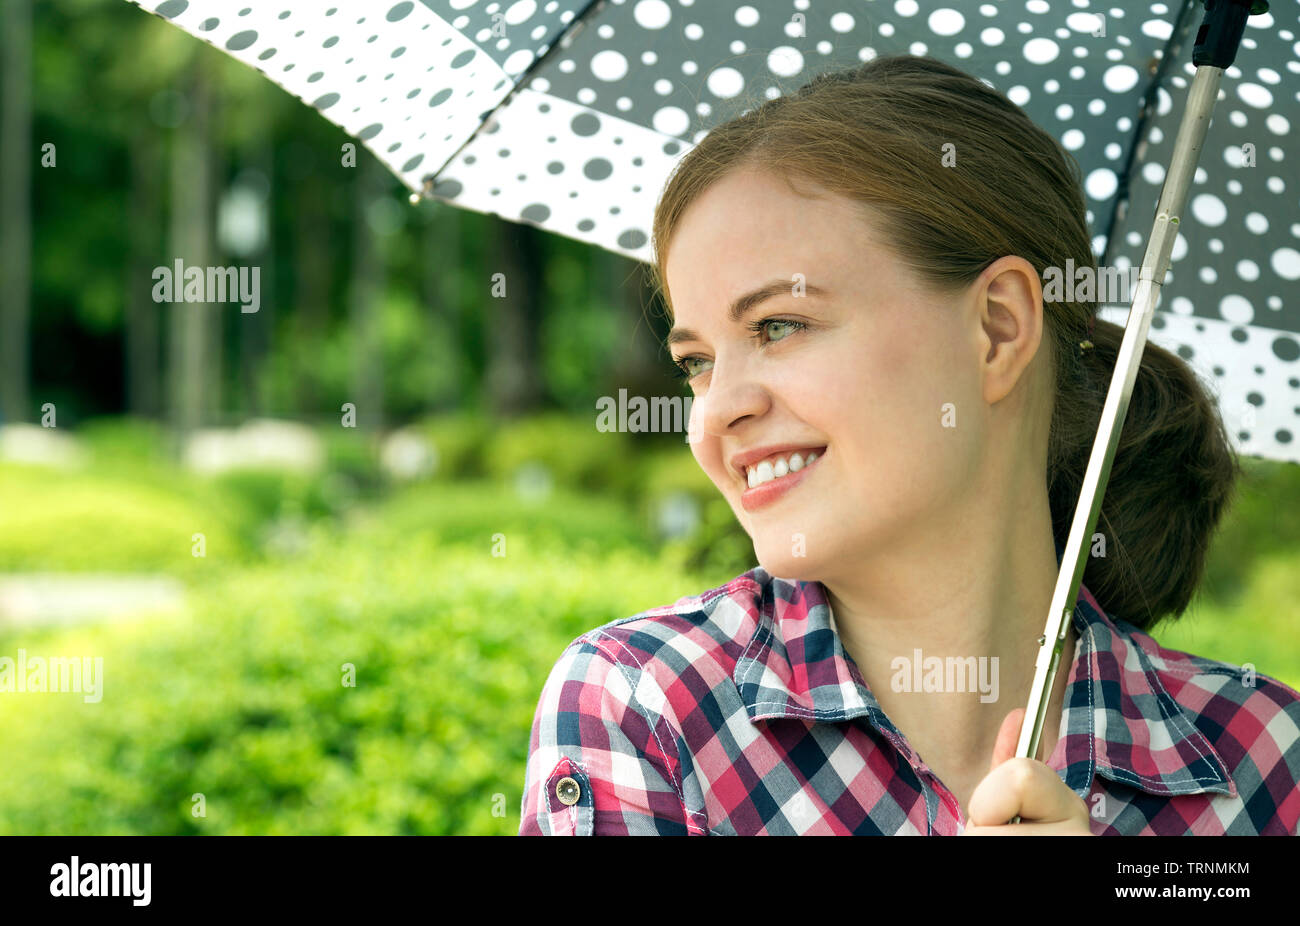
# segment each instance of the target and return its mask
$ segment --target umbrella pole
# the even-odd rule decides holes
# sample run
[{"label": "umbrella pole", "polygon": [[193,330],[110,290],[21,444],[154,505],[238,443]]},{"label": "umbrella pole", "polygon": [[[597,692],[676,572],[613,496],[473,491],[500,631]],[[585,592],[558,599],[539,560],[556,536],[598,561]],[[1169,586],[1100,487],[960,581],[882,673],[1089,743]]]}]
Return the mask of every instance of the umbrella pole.
[{"label": "umbrella pole", "polygon": [[1071,615],[1074,611],[1086,562],[1085,538],[1092,536],[1154,312],[1180,226],[1180,220],[1210,120],[1224,70],[1232,64],[1248,16],[1268,11],[1267,3],[1248,4],[1242,0],[1205,0],[1206,14],[1198,34],[1193,60],[1197,67],[1157,207],[1153,229],[1142,262],[1138,282],[1080,494],[1065,546],[1044,632],[1040,638],[1034,680],[1015,756],[1037,758],[1042,728]]}]

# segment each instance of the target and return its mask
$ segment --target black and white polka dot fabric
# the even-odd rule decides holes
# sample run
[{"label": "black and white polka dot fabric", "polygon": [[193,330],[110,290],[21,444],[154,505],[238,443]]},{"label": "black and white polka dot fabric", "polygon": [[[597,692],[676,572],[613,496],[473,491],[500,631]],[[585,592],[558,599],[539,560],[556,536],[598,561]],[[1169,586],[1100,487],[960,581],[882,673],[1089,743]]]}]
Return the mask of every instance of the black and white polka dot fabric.
[{"label": "black and white polka dot fabric", "polygon": [[[1200,25],[1201,3],[1187,0],[1151,3],[1048,0],[749,0],[316,0],[130,0],[258,69],[361,141],[411,188],[463,207],[534,225],[643,261],[653,260],[649,237],[654,205],[673,166],[710,128],[824,73],[892,53],[927,54],[953,63],[1002,91],[1063,143],[1082,168],[1095,252],[1106,266],[1139,265],[1191,76],[1191,40],[1176,41]],[[1250,22],[1235,66],[1227,71],[1150,339],[1188,358],[1219,393],[1225,422],[1242,453],[1300,462],[1300,309],[1293,294],[1300,274],[1300,204],[1294,172],[1282,169],[1300,88],[1299,4],[1286,0]],[[1139,116],[1158,63],[1177,47],[1137,157]],[[1129,161],[1129,209],[1117,217],[1116,196]],[[1124,323],[1128,305],[1103,308],[1103,317]]]},{"label": "black and white polka dot fabric", "polygon": [[[1185,358],[1215,390],[1226,427],[1240,453],[1300,463],[1300,276],[1300,177],[1295,168],[1294,128],[1300,96],[1300,2],[1272,2],[1272,13],[1250,17],[1233,67],[1226,70],[1184,212],[1185,233],[1178,236],[1149,338]],[[1181,49],[1157,94],[1157,104],[1145,136],[1148,144],[1131,171],[1128,212],[1116,226],[1106,264],[1122,267],[1140,266],[1195,67],[1190,60],[1195,33],[1202,20],[1199,5],[1183,22]],[[1128,306],[1103,308],[1102,317],[1124,324]],[[1146,21],[1141,28],[1169,38],[1171,15],[1164,25]],[[1101,194],[1116,182],[1112,177],[1094,178]]]}]

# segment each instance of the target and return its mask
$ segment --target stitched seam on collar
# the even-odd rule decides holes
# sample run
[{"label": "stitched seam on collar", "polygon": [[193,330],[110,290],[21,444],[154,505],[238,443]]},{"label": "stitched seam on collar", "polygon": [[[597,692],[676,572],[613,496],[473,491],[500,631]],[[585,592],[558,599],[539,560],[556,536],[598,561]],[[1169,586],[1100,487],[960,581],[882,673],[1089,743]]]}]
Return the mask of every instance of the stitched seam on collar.
[{"label": "stitched seam on collar", "polygon": [[[1097,769],[1104,769],[1114,778],[1130,785],[1145,783],[1158,784],[1164,792],[1173,794],[1200,793],[1206,789],[1196,785],[1221,784],[1225,779],[1192,776],[1192,781],[1185,781],[1175,784],[1168,781],[1166,776],[1145,776],[1133,770],[1114,766],[1109,760],[1109,749],[1106,765],[1096,765]],[[1158,677],[1153,679],[1154,667],[1149,667],[1145,652],[1138,643],[1127,636],[1120,640],[1120,644],[1136,649],[1138,661],[1143,667],[1142,674],[1152,688],[1153,694],[1162,714],[1162,719],[1171,723],[1175,732],[1179,732],[1175,718],[1170,716],[1162,699],[1167,698],[1178,708],[1177,715],[1182,716],[1181,709],[1159,682]],[[1122,679],[1127,670],[1117,657],[1115,661]],[[1113,642],[1118,632],[1118,628],[1107,627]],[[1192,746],[1202,759],[1206,758],[1193,741]],[[1092,684],[1089,689],[1090,714],[1092,714]],[[1121,709],[1119,713],[1122,722],[1128,723]],[[1128,694],[1125,687],[1121,682],[1120,687],[1122,694]],[[1209,745],[1197,731],[1193,730],[1196,736]],[[1095,722],[1092,726],[1092,738],[1095,738]],[[1093,636],[1092,626],[1089,626],[1089,637]],[[1219,766],[1226,774],[1226,770],[1220,760]],[[1150,754],[1150,747],[1143,747]],[[1112,647],[1111,652],[1113,659],[1115,655]],[[1090,741],[1090,754],[1093,745]],[[1191,739],[1184,734],[1182,738]],[[1096,721],[1094,715],[1090,721]]]},{"label": "stitched seam on collar", "polygon": [[[758,598],[758,617],[754,634],[737,661],[737,665],[749,658],[750,651],[763,632],[764,624],[768,616],[765,612],[766,589],[760,587]],[[751,676],[756,669],[761,676],[765,664],[760,664],[758,659],[753,659],[750,665],[746,669],[739,681],[739,685],[749,684]],[[755,703],[755,708],[760,704],[778,704],[783,702],[765,702]],[[775,609],[775,594],[773,594],[773,621]],[[738,692],[744,701],[743,690]]]},{"label": "stitched seam on collar", "polygon": [[[1188,720],[1181,706],[1165,689],[1154,666],[1150,662],[1143,648],[1134,643],[1138,651],[1139,661],[1144,665],[1144,674],[1156,695],[1157,702],[1163,714],[1167,715],[1175,730],[1179,729],[1180,722],[1186,729],[1184,737],[1201,758],[1213,766],[1217,766],[1222,773],[1222,777],[1206,777],[1194,776],[1193,780],[1199,783],[1229,783],[1235,790],[1235,785],[1221,758],[1209,742]],[[1204,744],[1210,756],[1201,751],[1198,741]]]},{"label": "stitched seam on collar", "polygon": [[[751,703],[754,709],[765,707],[783,708],[782,718],[816,719],[824,716],[846,722],[863,715],[847,716],[849,709],[845,707],[830,709],[807,708],[793,704],[788,698],[784,700],[765,699]],[[878,733],[891,743],[897,752],[910,763],[916,754],[891,730],[892,725],[882,711],[865,704],[865,712],[874,724]],[[771,586],[777,579],[769,579],[768,588],[761,589],[758,624],[755,633],[737,661],[737,665],[748,657],[750,650],[762,631],[764,620],[768,617],[763,602],[769,587],[772,593],[773,608],[770,616],[774,634],[776,624],[775,611],[776,591]],[[760,685],[766,663],[754,658],[738,683]],[[751,682],[751,677],[758,672],[758,680]],[[811,688],[808,696],[814,697]],[[766,651],[772,651],[769,643]],[[743,700],[743,692],[738,692]]]},{"label": "stitched seam on collar", "polygon": [[1092,664],[1092,656],[1098,651],[1093,626],[1088,622],[1087,629],[1090,650],[1085,654],[1086,658],[1085,664],[1088,668],[1087,674],[1088,712],[1089,733],[1088,737],[1089,753],[1089,776],[1086,787],[1089,792],[1094,782],[1098,765],[1096,754],[1096,722],[1091,668]]},{"label": "stitched seam on collar", "polygon": [[710,604],[724,597],[729,597],[736,591],[738,586],[747,586],[761,594],[762,585],[746,573],[731,580],[724,586],[706,591],[699,596],[702,604]]},{"label": "stitched seam on collar", "polygon": [[[934,821],[937,817],[937,805],[939,802],[939,796],[936,791],[927,786],[921,775],[912,770],[921,788],[926,809],[927,829],[927,835],[933,835],[934,831]],[[932,816],[930,809],[930,798],[932,791],[934,795],[936,806],[936,813]]]}]

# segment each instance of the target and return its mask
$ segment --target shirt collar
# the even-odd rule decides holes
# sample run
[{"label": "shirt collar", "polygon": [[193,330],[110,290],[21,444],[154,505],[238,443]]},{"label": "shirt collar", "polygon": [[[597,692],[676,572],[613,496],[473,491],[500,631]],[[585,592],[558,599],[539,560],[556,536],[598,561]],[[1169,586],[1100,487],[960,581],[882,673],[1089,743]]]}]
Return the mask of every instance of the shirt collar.
[{"label": "shirt collar", "polygon": [[[1139,637],[1153,650],[1156,643],[1128,622],[1112,620],[1083,584],[1073,615],[1077,643],[1068,683],[1065,708],[1064,762],[1053,762],[1068,786],[1086,800],[1095,774],[1155,795],[1169,796],[1212,791],[1232,795],[1237,793],[1223,762],[1188,714],[1165,689]],[[728,586],[726,597],[756,618],[756,628],[736,663],[732,677],[751,721],[788,718],[830,723],[865,718],[915,766],[918,760],[900,731],[889,721],[841,642],[822,583],[777,579],[758,566]],[[1063,548],[1057,543],[1057,560],[1059,565]]]}]

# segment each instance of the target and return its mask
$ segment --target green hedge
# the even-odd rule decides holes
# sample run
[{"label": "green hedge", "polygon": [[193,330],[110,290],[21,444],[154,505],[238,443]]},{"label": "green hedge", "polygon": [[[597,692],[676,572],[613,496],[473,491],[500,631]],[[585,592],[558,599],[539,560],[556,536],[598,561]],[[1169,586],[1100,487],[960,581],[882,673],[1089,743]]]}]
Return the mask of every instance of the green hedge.
[{"label": "green hedge", "polygon": [[649,552],[655,548],[655,539],[642,518],[616,498],[578,493],[563,487],[552,488],[547,496],[535,500],[521,496],[513,485],[481,480],[471,482],[433,483],[402,489],[383,502],[356,514],[353,520],[358,538],[374,543],[403,542],[418,540],[465,545],[477,550],[489,551],[502,534],[507,555],[517,544],[537,548],[584,548],[596,551],[619,546]]},{"label": "green hedge", "polygon": [[170,482],[149,471],[133,477],[14,463],[0,465],[0,571],[103,571],[188,573],[205,560],[192,556],[192,535],[204,534],[207,561],[240,562],[250,555],[249,534],[241,518],[245,516],[229,500],[177,475]]},{"label": "green hedge", "polygon": [[412,427],[431,441],[438,456],[434,477],[438,480],[446,480],[483,477],[488,471],[484,460],[485,449],[492,432],[492,424],[483,416],[467,412],[435,416],[421,421]]},{"label": "green hedge", "polygon": [[542,464],[558,484],[576,489],[593,490],[612,490],[625,494],[637,484],[634,458],[630,455],[628,435],[620,432],[601,432],[595,428],[595,418],[553,413],[501,423],[494,428],[484,451],[488,475],[504,480],[513,479],[524,464]]},{"label": "green hedge", "polygon": [[[268,468],[242,468],[207,477],[188,473],[168,461],[165,437],[151,425],[120,419],[89,424],[78,432],[91,451],[91,463],[80,470],[49,469],[19,464],[0,464],[0,570],[50,569],[136,571],[187,569],[192,534],[205,533],[210,556],[240,561],[270,551],[284,523],[343,518],[360,509],[405,531],[432,531],[447,541],[480,542],[498,532],[548,534],[567,544],[629,544],[645,549],[659,547],[655,513],[669,495],[685,495],[695,501],[701,528],[671,545],[671,556],[687,567],[736,574],[753,564],[749,540],[687,448],[633,444],[625,434],[598,432],[588,419],[557,414],[494,424],[470,413],[431,419],[414,426],[433,441],[440,458],[433,477],[408,487],[391,485],[378,470],[378,441],[361,432],[322,428],[327,464],[321,473],[303,474]],[[528,466],[545,470],[533,500],[520,484]]]},{"label": "green hedge", "polygon": [[[93,834],[291,834],[507,834],[516,833],[532,717],[545,676],[567,643],[585,630],[701,590],[699,582],[626,548],[594,554],[556,548],[512,549],[504,559],[466,548],[438,547],[419,537],[394,537],[388,545],[354,541],[339,546],[319,531],[311,551],[296,562],[256,566],[226,580],[214,575],[194,588],[189,618],[89,627],[57,634],[0,637],[0,654],[101,655],[104,661],[103,698],[89,705],[77,694],[11,694],[0,699],[0,753],[17,758],[0,778],[0,833]],[[191,816],[191,795],[204,794],[206,818]],[[356,687],[341,685],[343,663],[355,665]]]}]

